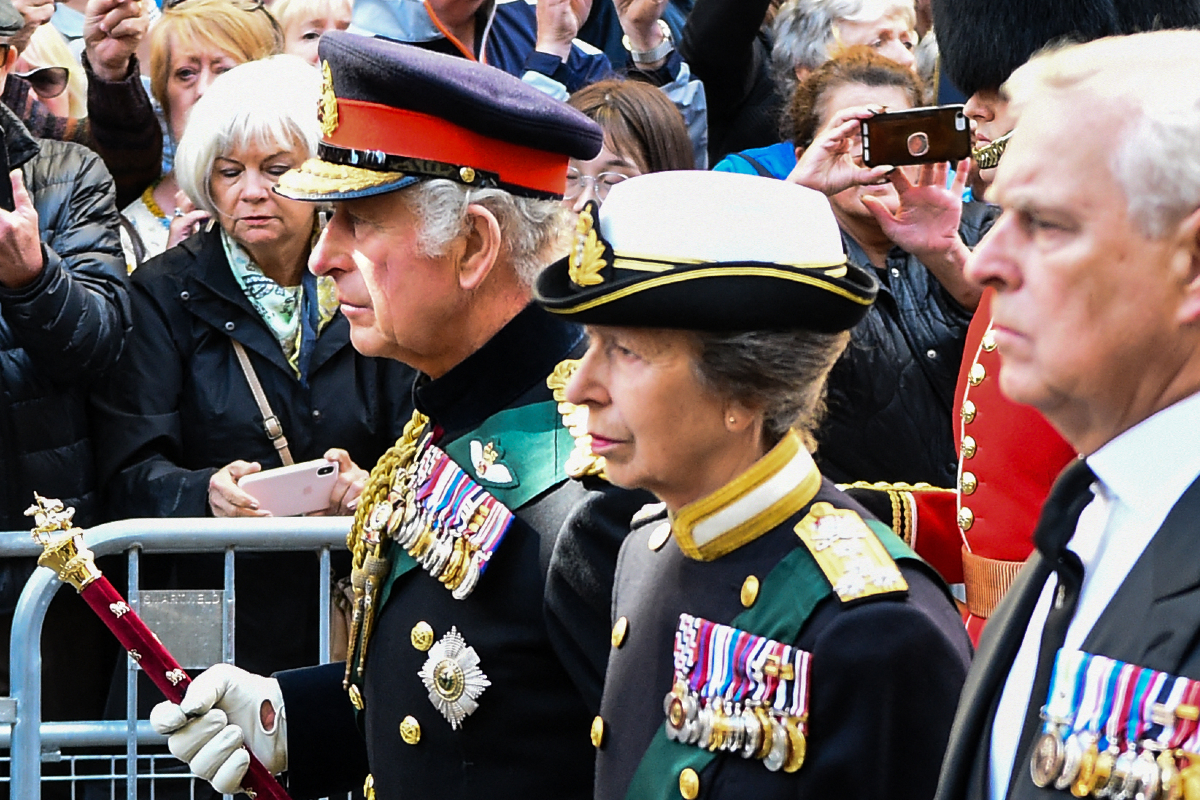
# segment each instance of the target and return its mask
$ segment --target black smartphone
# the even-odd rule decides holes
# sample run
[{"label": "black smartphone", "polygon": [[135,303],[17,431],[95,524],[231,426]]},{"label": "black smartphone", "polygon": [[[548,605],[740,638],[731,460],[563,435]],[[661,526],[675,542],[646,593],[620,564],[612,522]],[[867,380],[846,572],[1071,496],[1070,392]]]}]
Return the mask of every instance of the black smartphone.
[{"label": "black smartphone", "polygon": [[10,165],[4,129],[0,126],[0,208],[12,212],[15,208],[15,202],[12,190],[10,174]]},{"label": "black smartphone", "polygon": [[882,113],[861,121],[861,132],[864,163],[870,167],[881,165],[899,166],[925,163],[956,162],[967,157],[971,148],[970,129],[962,105],[932,106],[891,113]]}]

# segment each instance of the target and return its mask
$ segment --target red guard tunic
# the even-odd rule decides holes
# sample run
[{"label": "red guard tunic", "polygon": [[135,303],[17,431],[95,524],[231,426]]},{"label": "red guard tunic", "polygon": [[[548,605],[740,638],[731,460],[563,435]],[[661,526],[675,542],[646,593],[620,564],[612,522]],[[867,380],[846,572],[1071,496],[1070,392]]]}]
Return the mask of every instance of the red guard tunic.
[{"label": "red guard tunic", "polygon": [[969,613],[966,624],[973,640],[977,640],[985,621],[1010,585],[1018,569],[1032,551],[1032,533],[1043,503],[1055,478],[1077,453],[1033,407],[1012,402],[1001,393],[999,380],[1000,358],[990,332],[992,317],[990,309],[992,292],[986,291],[969,329],[956,394],[956,405],[959,409],[960,457],[957,522],[963,537],[963,573]]},{"label": "red guard tunic", "polygon": [[885,521],[949,583],[965,583],[968,632],[976,643],[984,624],[1032,550],[1032,533],[1043,503],[1055,478],[1076,453],[1034,408],[1009,401],[999,390],[1000,358],[990,333],[992,292],[986,292],[968,330],[956,394],[960,456],[959,479],[956,491],[924,485],[852,483],[846,490]]}]

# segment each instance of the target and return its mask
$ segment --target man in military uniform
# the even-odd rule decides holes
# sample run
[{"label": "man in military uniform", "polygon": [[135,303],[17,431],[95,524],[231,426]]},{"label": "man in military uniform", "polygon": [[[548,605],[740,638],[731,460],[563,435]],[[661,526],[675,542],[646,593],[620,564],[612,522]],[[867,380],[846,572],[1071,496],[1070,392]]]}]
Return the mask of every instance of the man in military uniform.
[{"label": "man in military uniform", "polygon": [[[726,173],[669,172],[632,178],[614,188],[601,208],[584,212],[571,256],[546,270],[537,283],[537,299],[554,312],[586,323],[592,345],[568,388],[567,399],[589,409],[589,431],[614,484],[652,489],[662,502],[640,512],[622,548],[614,586],[611,650],[601,710],[591,729],[597,756],[596,800],[660,798],[930,798],[970,656],[970,645],[944,584],[887,528],[822,476],[810,454],[826,375],[878,290],[873,274],[847,262],[829,202],[821,193],[783,182]],[[670,196],[670,208],[646,213]]]},{"label": "man in military uniform", "polygon": [[334,277],[354,345],[362,353],[399,359],[422,371],[413,390],[418,411],[402,437],[374,468],[350,533],[356,595],[349,662],[261,677],[221,665],[199,675],[181,706],[161,704],[151,719],[163,731],[173,730],[169,747],[222,791],[235,791],[246,767],[242,741],[275,773],[284,771],[294,798],[322,796],[364,784],[368,798],[587,797],[594,765],[586,729],[598,703],[607,649],[607,615],[615,552],[641,499],[567,480],[568,465],[587,471],[560,414],[557,398],[583,333],[530,304],[532,276],[559,251],[567,157],[590,159],[601,149],[601,132],[591,121],[496,69],[403,45],[336,32],[321,38],[320,55],[327,84],[320,111],[324,137],[317,157],[281,177],[276,191],[296,199],[334,202],[334,213],[310,259],[313,271]]},{"label": "man in military uniform", "polygon": [[1033,534],[1035,550],[987,625],[963,695],[937,793],[942,800],[1068,797],[1194,797],[1195,784],[1180,779],[1195,744],[1196,697],[1177,676],[1200,677],[1195,519],[1200,508],[1200,453],[1191,434],[1200,422],[1200,152],[1195,133],[1200,127],[1200,31],[1166,31],[1103,39],[1038,56],[1014,72],[1004,87],[1018,122],[990,191],[1005,212],[967,266],[968,276],[994,289],[991,330],[1001,358],[999,385],[1009,399],[1036,407],[1084,458],[1073,462],[1054,485]]}]

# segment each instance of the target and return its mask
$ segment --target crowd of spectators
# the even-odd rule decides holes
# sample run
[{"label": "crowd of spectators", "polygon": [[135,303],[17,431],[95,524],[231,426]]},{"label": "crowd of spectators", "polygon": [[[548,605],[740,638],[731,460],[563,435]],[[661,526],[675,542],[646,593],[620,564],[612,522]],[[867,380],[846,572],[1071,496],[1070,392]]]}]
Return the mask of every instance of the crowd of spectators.
[{"label": "crowd of spectators", "polygon": [[[590,162],[571,158],[563,203],[575,215],[629,178],[649,173],[711,168],[799,184],[828,196],[849,261],[877,276],[880,293],[832,369],[814,456],[822,474],[835,481],[957,487],[961,477],[956,387],[981,289],[964,276],[965,259],[999,216],[983,195],[995,172],[966,162],[918,167],[865,167],[859,123],[875,114],[965,98],[977,145],[998,141],[1013,128],[997,86],[951,86],[941,68],[956,55],[940,48],[929,0],[280,0],[68,0],[0,0],[0,125],[12,175],[13,209],[0,212],[0,531],[21,531],[33,492],[62,499],[82,527],[132,517],[264,516],[239,478],[285,464],[323,458],[339,465],[339,477],[323,514],[353,514],[371,466],[398,437],[413,411],[413,368],[357,352],[331,280],[306,266],[328,219],[319,205],[286,199],[271,190],[280,176],[318,154],[322,76],[316,44],[323,31],[347,29],[493,65],[584,113],[603,129],[604,146]],[[315,560],[310,556],[239,556],[239,663],[262,674],[308,664],[315,649]],[[219,560],[149,560],[142,579],[155,589],[219,586]],[[47,674],[79,668],[75,643],[55,641],[55,618],[84,628],[77,600],[59,597],[47,625]],[[31,560],[0,563],[0,632],[6,632]],[[120,707],[107,693],[117,651],[97,644],[84,669],[95,678],[95,708]],[[1155,26],[1151,18],[1110,21],[1110,30],[1079,30],[1080,38]],[[91,713],[48,703],[47,718]]]}]

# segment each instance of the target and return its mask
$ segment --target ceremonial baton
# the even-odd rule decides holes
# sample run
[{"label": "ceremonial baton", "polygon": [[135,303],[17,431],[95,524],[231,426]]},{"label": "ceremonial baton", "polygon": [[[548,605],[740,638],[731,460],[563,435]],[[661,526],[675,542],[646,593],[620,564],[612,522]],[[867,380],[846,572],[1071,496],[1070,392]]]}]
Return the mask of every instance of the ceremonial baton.
[{"label": "ceremonial baton", "polygon": [[[70,584],[116,637],[131,657],[170,701],[179,704],[191,679],[156,636],[130,607],[121,595],[95,565],[94,554],[84,546],[82,530],[72,525],[73,508],[65,508],[60,500],[43,498],[35,493],[36,504],[26,510],[25,515],[35,517],[34,540],[45,548],[38,560],[39,565],[53,569],[62,581]],[[267,800],[290,800],[289,795],[252,752],[248,751],[249,765],[240,790],[249,797]]]}]

